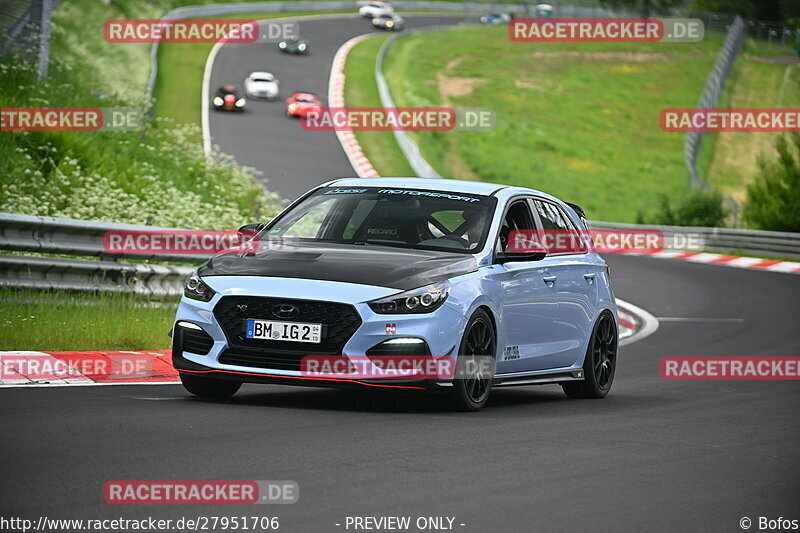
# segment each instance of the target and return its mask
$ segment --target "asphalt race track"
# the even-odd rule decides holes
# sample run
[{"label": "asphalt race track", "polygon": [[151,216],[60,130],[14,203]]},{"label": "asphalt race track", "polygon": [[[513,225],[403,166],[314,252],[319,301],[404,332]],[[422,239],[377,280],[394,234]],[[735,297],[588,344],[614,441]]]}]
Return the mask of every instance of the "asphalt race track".
[{"label": "asphalt race track", "polygon": [[[0,406],[4,411],[0,454],[4,459],[0,516],[80,518],[278,515],[282,532],[342,532],[346,515],[455,516],[456,531],[739,531],[740,517],[798,517],[800,510],[800,398],[796,381],[666,381],[659,378],[658,363],[663,356],[797,356],[800,352],[800,276],[628,256],[609,257],[616,294],[663,319],[656,334],[622,348],[614,388],[606,400],[570,400],[555,386],[496,389],[483,412],[450,413],[440,396],[247,385],[227,404],[191,398],[179,385],[0,389]],[[256,103],[242,116],[212,114],[213,140],[243,163],[262,168],[272,188],[289,197],[331,177],[353,175],[333,133],[305,133],[297,123],[286,127],[282,103]],[[101,490],[107,480],[214,479],[296,480],[301,488],[299,504],[270,506],[106,505]],[[327,70],[338,43],[369,29],[367,21],[305,22],[301,27],[311,40],[311,57],[285,57],[265,48],[263,61],[244,62],[250,55],[219,53],[212,84],[233,78],[239,83],[250,70],[268,68],[282,79],[284,95],[295,86],[327,94]]]},{"label": "asphalt race track", "polygon": [[[281,81],[281,98],[273,102],[248,100],[245,113],[211,112],[210,129],[212,143],[218,145],[223,152],[234,156],[239,163],[261,170],[269,190],[276,191],[286,198],[293,199],[319,183],[338,177],[356,176],[335,134],[330,132],[312,132],[302,129],[299,119],[286,118],[284,99],[297,90],[315,92],[327,106],[329,76],[334,56],[339,47],[351,38],[362,34],[376,32],[369,21],[356,15],[317,20],[299,20],[300,35],[310,40],[310,55],[301,56],[282,53],[275,43],[231,44],[222,47],[217,55],[210,78],[210,89],[212,94],[219,86],[232,83],[242,87],[244,79],[253,71],[264,70],[271,72]],[[455,24],[465,19],[459,16],[443,15],[410,16],[406,17],[406,28],[436,25]]]}]

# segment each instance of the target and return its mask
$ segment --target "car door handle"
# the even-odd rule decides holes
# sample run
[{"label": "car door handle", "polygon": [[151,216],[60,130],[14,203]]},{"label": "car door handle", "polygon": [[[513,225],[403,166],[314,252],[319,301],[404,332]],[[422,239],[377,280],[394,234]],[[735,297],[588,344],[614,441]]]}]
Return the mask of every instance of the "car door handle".
[{"label": "car door handle", "polygon": [[545,276],[544,278],[543,276],[543,281],[548,284],[552,284],[556,282],[557,280],[557,276]]}]

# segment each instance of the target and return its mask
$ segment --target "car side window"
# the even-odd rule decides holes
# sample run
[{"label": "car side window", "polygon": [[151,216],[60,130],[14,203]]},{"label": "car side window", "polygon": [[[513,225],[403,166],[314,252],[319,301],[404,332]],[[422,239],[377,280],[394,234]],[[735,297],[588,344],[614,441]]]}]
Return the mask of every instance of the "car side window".
[{"label": "car side window", "polygon": [[535,231],[534,219],[527,201],[523,200],[517,200],[509,208],[503,221],[495,248],[496,252],[505,251],[507,246],[510,232],[518,230]]},{"label": "car side window", "polygon": [[[557,241],[560,243],[567,243],[566,247],[561,244],[559,244],[555,253],[584,253],[587,251],[584,242],[579,233],[560,208],[553,203],[540,200],[534,200],[533,204],[540,221],[542,228],[545,232],[544,243],[553,242],[560,237],[563,240]],[[564,238],[569,234],[571,238],[568,240]],[[553,233],[547,235],[548,231]]]}]

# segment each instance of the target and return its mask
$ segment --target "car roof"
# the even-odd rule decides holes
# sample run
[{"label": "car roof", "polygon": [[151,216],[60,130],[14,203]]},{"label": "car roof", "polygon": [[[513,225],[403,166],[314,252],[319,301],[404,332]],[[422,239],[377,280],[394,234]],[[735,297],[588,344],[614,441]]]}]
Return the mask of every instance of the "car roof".
[{"label": "car roof", "polygon": [[275,77],[272,73],[264,71],[253,71],[255,72],[251,72],[250,77]]},{"label": "car roof", "polygon": [[320,99],[318,98],[320,97],[313,93],[307,92],[297,92],[292,95],[292,97],[297,98],[309,98]]},{"label": "car roof", "polygon": [[413,188],[427,190],[434,190],[450,192],[458,192],[485,195],[489,195],[506,186],[486,182],[448,179],[419,178],[415,177],[390,177],[386,178],[344,178],[331,183],[330,186],[344,186],[398,188]]}]

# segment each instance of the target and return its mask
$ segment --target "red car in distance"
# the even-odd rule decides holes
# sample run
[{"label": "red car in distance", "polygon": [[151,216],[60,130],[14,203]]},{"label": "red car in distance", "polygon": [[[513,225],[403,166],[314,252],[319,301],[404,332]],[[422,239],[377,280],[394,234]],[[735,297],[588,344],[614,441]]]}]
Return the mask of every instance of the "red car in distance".
[{"label": "red car in distance", "polygon": [[322,103],[316,94],[305,92],[296,92],[286,99],[286,113],[288,117],[304,117],[310,115],[316,115],[321,113],[322,109]]}]

